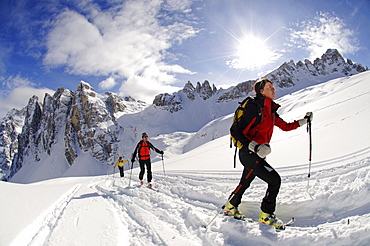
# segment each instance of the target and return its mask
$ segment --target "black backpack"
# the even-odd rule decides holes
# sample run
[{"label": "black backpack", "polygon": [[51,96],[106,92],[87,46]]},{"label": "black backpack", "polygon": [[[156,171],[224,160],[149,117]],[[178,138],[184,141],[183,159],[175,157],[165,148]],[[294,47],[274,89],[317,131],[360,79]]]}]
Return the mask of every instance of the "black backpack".
[{"label": "black backpack", "polygon": [[231,137],[230,143],[230,147],[231,149],[233,144],[235,146],[234,163],[234,169],[236,166],[236,158],[237,148],[241,149],[243,146],[243,144],[235,138],[235,132],[240,128],[239,124],[246,111],[246,106],[251,103],[255,103],[257,105],[258,113],[258,117],[257,119],[251,127],[251,129],[255,127],[260,123],[261,119],[262,112],[262,108],[259,103],[256,102],[254,98],[250,97],[246,97],[242,102],[239,102],[239,106],[238,107],[235,111],[233,120],[232,124],[230,128],[230,139]]}]

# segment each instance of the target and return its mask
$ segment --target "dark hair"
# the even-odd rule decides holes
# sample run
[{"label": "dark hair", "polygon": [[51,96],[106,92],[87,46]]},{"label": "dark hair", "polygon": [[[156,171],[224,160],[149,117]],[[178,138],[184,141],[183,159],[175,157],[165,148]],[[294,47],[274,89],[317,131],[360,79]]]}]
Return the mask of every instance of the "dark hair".
[{"label": "dark hair", "polygon": [[142,134],[142,138],[148,136],[146,132],[145,132],[143,133]]},{"label": "dark hair", "polygon": [[260,78],[262,79],[258,79],[254,84],[254,90],[256,94],[256,96],[262,96],[261,92],[259,91],[264,88],[267,82],[268,84],[268,82],[272,84],[274,83],[270,80],[265,78]]}]

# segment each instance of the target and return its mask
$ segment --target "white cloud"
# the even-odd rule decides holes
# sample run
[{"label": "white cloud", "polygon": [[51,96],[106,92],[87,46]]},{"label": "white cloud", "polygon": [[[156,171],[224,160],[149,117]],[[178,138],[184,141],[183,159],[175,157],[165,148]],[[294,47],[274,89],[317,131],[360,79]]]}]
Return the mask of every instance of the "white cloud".
[{"label": "white cloud", "polygon": [[19,74],[16,75],[13,75],[9,76],[6,78],[0,78],[2,86],[2,88],[6,90],[10,90],[19,87],[23,87],[34,86],[36,85],[27,78],[24,78]]},{"label": "white cloud", "polygon": [[191,1],[177,0],[167,0],[165,8],[169,10],[175,10],[184,11],[188,12],[192,2]]},{"label": "white cloud", "polygon": [[18,75],[6,77],[0,77],[2,91],[1,89],[0,94],[0,117],[2,117],[13,108],[20,109],[26,106],[30,98],[34,95],[38,96],[39,99],[42,103],[45,93],[54,94],[54,91],[47,88],[34,88],[36,85],[28,79],[22,77],[19,73]]},{"label": "white cloud", "polygon": [[303,22],[297,27],[302,30],[291,30],[291,41],[300,48],[304,48],[308,50],[310,54],[309,60],[313,60],[325,53],[327,49],[332,48],[336,49],[343,54],[352,54],[359,50],[358,42],[354,31],[345,27],[344,21],[339,18],[328,13],[319,13],[315,20]]},{"label": "white cloud", "polygon": [[38,89],[31,87],[26,86],[23,86],[12,89],[9,93],[0,93],[0,117],[2,117],[6,116],[7,112],[14,108],[18,109],[22,109],[23,107],[27,106],[29,100],[34,94],[38,97],[40,102],[44,102],[43,101],[45,94],[45,93],[49,93],[50,95],[54,95],[54,91],[46,88],[42,88]]},{"label": "white cloud", "polygon": [[153,83],[153,80],[142,76],[131,76],[128,80],[123,83],[120,89],[121,92],[124,92],[120,95],[123,96],[127,94],[131,96],[136,99],[139,99],[145,101],[149,103],[152,103],[153,99],[153,95],[157,95],[160,93],[166,92],[171,93],[180,90],[181,88],[176,87],[168,85],[164,85],[163,83]]},{"label": "white cloud", "polygon": [[[44,65],[52,67],[66,66],[68,73],[80,75],[112,76],[114,73],[116,81],[119,77],[124,81],[148,81],[144,84],[152,83],[157,86],[168,85],[176,82],[175,73],[192,74],[190,71],[176,64],[169,64],[165,62],[167,55],[167,50],[173,46],[197,34],[197,30],[188,24],[177,21],[170,22],[167,17],[165,21],[159,18],[161,7],[183,13],[191,5],[191,1],[182,1],[174,0],[168,1],[154,0],[137,0],[135,1],[126,1],[123,5],[102,11],[96,5],[89,5],[89,15],[83,15],[74,11],[67,10],[60,14],[53,23],[53,27],[47,37],[47,53],[44,58]],[[112,86],[112,80],[103,82],[100,86]],[[127,86],[121,86],[121,92],[128,94],[126,90]],[[144,89],[148,93],[144,96],[150,96],[150,90]]]},{"label": "white cloud", "polygon": [[106,90],[108,90],[112,88],[117,84],[114,78],[112,77],[110,77],[105,80],[100,82],[99,85],[100,88]]}]

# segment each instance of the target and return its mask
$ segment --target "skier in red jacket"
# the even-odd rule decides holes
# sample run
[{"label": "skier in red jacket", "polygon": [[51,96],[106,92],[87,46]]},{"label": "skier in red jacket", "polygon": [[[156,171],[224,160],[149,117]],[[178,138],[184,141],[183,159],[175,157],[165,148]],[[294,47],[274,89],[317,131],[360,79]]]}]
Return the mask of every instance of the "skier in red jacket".
[{"label": "skier in red jacket", "polygon": [[165,153],[163,151],[156,148],[148,141],[148,135],[144,132],[142,135],[142,139],[137,145],[132,156],[131,162],[134,163],[137,153],[139,157],[140,172],[139,174],[140,184],[144,184],[143,178],[145,171],[145,166],[147,169],[147,180],[150,187],[152,186],[152,182],[151,184],[152,178],[151,164],[150,155],[150,149],[151,149],[162,155]]},{"label": "skier in red jacket", "polygon": [[[255,103],[251,103],[247,105],[244,115],[239,124],[238,129],[234,135],[236,139],[244,145],[239,152],[239,158],[241,163],[244,167],[243,173],[239,184],[230,196],[230,200],[225,207],[225,213],[229,213],[238,219],[243,217],[243,214],[238,210],[238,206],[241,202],[242,196],[256,176],[266,182],[268,186],[265,196],[262,201],[259,222],[279,228],[284,226],[282,221],[275,216],[276,199],[281,185],[281,178],[274,168],[269,165],[265,158],[272,151],[269,144],[272,135],[274,126],[278,126],[281,130],[288,131],[293,130],[307,123],[308,119],[312,120],[313,112],[308,112],[303,119],[288,123],[281,119],[277,112],[280,106],[273,101],[275,98],[275,89],[272,82],[267,79],[258,79],[254,85],[254,89],[256,94]],[[257,121],[259,121],[258,125],[253,124]]]}]

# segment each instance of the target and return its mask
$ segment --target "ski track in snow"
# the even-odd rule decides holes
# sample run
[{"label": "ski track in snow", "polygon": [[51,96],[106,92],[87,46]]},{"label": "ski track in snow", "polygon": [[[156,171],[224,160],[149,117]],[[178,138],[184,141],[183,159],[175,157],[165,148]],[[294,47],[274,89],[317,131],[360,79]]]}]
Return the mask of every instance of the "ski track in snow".
[{"label": "ski track in snow", "polygon": [[61,217],[62,217],[63,213],[73,197],[81,187],[81,184],[77,184],[63,195],[42,214],[31,224],[26,227],[20,234],[11,244],[15,246],[24,245],[43,245],[48,239],[52,233]]},{"label": "ski track in snow", "polygon": [[[337,167],[333,167],[313,173],[307,192],[308,179],[291,175],[282,176],[282,186],[278,199],[277,215],[285,221],[289,220],[293,215],[296,219],[296,223],[285,230],[277,233],[272,227],[246,221],[238,221],[220,214],[213,223],[206,229],[200,228],[209,222],[238,183],[241,175],[240,171],[219,172],[215,171],[171,171],[164,174],[156,173],[156,186],[159,192],[144,187],[132,185],[139,182],[135,177],[132,181],[129,188],[127,180],[118,182],[114,180],[101,178],[101,182],[96,182],[95,189],[103,196],[113,209],[119,210],[122,223],[126,224],[130,233],[137,235],[130,241],[130,245],[243,245],[250,244],[269,245],[274,242],[288,244],[310,244],[314,242],[318,245],[325,245],[335,243],[342,245],[350,244],[355,240],[361,239],[359,246],[369,241],[370,198],[365,196],[370,187],[370,159],[367,158]],[[246,216],[254,219],[258,218],[260,201],[264,194],[266,187],[264,183],[256,178],[244,196],[240,208]],[[345,164],[347,156],[339,159]],[[310,211],[310,207],[318,208],[321,210]],[[335,160],[329,160],[324,166]],[[325,204],[318,207],[317,203]],[[314,241],[320,237],[320,242]]]},{"label": "ski track in snow", "polygon": [[[320,163],[322,169],[313,173],[309,183],[306,178],[295,174],[289,174],[289,169],[279,171],[282,176],[282,186],[278,198],[277,215],[286,222],[293,216],[296,220],[295,224],[280,232],[276,232],[272,227],[249,221],[239,221],[221,214],[205,229],[201,227],[209,222],[226,200],[230,193],[238,184],[241,174],[240,170],[234,171],[167,171],[166,175],[159,172],[155,173],[157,191],[140,185],[137,177],[132,178],[130,187],[128,179],[115,178],[111,175],[94,177],[86,187],[95,191],[106,203],[115,217],[117,225],[114,229],[117,238],[110,240],[118,245],[267,245],[275,244],[294,245],[326,245],[330,244],[349,245],[355,241],[357,245],[365,245],[369,242],[370,198],[366,195],[370,188],[370,157],[353,162],[353,156],[361,156],[368,153],[370,149],[364,149],[350,156],[340,157]],[[71,200],[76,198],[83,184],[77,184],[64,194],[31,224],[25,228],[13,242],[12,245],[57,245],[60,239],[67,236],[63,234],[52,238],[53,233],[59,227],[71,227],[69,209],[78,214],[76,205],[72,205]],[[246,216],[254,220],[258,219],[260,201],[264,194],[266,187],[265,183],[256,178],[244,196],[240,208]],[[78,216],[74,218],[75,228],[78,223]],[[337,167],[331,167],[331,162],[337,162]],[[120,235],[124,231],[128,232],[124,236]]]},{"label": "ski track in snow", "polygon": [[[284,231],[276,232],[272,227],[249,221],[239,221],[221,214],[205,229],[201,227],[209,222],[217,212],[239,181],[241,171],[169,171],[165,174],[155,173],[157,191],[140,185],[136,176],[131,181],[131,187],[127,178],[122,180],[109,175],[96,177],[86,186],[95,191],[106,203],[115,217],[117,225],[115,234],[117,238],[111,240],[119,245],[269,245],[273,244],[296,245],[326,245],[330,244],[349,245],[354,241],[359,245],[365,245],[369,242],[370,198],[366,195],[370,187],[370,157],[347,163],[348,157],[344,156],[335,160],[329,160],[322,166],[330,166],[330,162],[340,160],[341,165],[314,172],[309,184],[306,179],[290,173],[286,170],[282,173],[282,186],[278,199],[277,215],[286,222],[294,215],[296,223]],[[53,233],[59,227],[72,227],[67,210],[74,210],[78,208],[70,202],[76,198],[83,184],[77,184],[64,194],[31,224],[25,228],[13,242],[12,245],[53,245],[68,235],[62,235],[52,238]],[[266,187],[265,183],[256,178],[244,196],[240,208],[246,216],[254,220],[258,218],[260,201],[264,194]],[[75,228],[78,223],[78,216],[74,218]],[[363,150],[355,154],[361,155],[369,150]],[[125,239],[121,234],[126,230]]]}]

